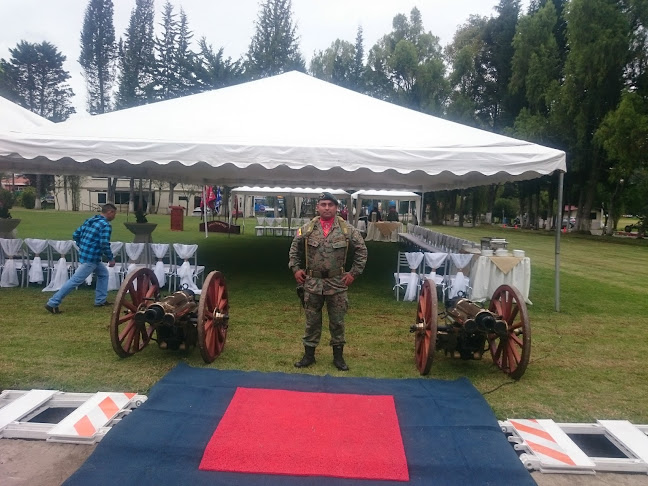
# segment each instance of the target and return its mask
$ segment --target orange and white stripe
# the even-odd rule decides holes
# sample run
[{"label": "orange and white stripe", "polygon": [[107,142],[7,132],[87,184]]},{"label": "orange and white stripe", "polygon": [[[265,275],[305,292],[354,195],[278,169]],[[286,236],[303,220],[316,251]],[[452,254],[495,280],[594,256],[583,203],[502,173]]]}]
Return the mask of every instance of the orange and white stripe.
[{"label": "orange and white stripe", "polygon": [[526,446],[540,461],[543,466],[573,468],[591,468],[595,466],[594,462],[583,452],[553,420],[515,419],[509,419],[508,423],[514,428],[517,435],[523,439]]},{"label": "orange and white stripe", "polygon": [[130,402],[136,394],[132,393],[98,392],[91,397],[82,405],[49,431],[49,436],[91,438],[103,427],[107,425],[115,416],[128,406]]}]

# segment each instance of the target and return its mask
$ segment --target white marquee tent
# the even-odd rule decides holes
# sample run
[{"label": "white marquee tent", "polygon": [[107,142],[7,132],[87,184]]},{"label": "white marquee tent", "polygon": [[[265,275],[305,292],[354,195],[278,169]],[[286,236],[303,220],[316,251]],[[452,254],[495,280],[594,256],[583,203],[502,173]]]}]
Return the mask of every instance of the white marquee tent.
[{"label": "white marquee tent", "polygon": [[51,126],[55,126],[52,122],[0,96],[0,132],[7,132],[11,130],[23,130],[27,131],[36,127]]},{"label": "white marquee tent", "polygon": [[363,190],[352,193],[351,198],[356,200],[355,206],[356,212],[356,222],[358,218],[361,210],[362,200],[392,200],[398,202],[403,201],[416,203],[417,212],[420,212],[422,205],[422,196],[410,191],[399,191],[377,190]]},{"label": "white marquee tent", "polygon": [[373,187],[427,191],[529,179],[566,169],[564,152],[454,123],[372,98],[297,72],[290,73],[194,95],[62,123],[36,129],[0,132],[0,171],[82,174],[164,178],[180,182],[211,183],[234,186],[241,184],[314,187],[324,185],[335,187]]},{"label": "white marquee tent", "polygon": [[565,152],[468,127],[378,100],[296,72],[289,73],[190,96],[43,127],[0,129],[0,172],[19,172],[161,178],[178,182],[210,183],[229,186],[266,184],[276,186],[378,187],[424,192],[531,179],[559,171],[561,175],[566,169]]}]

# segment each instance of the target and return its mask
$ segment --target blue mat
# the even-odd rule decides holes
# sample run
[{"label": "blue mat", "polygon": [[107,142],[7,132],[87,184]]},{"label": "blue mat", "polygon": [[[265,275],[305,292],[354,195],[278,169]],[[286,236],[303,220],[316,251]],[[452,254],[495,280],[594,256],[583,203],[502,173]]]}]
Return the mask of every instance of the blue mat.
[{"label": "blue mat", "polygon": [[[428,379],[375,379],[199,369],[180,364],[153,387],[146,402],[113,427],[78,471],[65,482],[66,486],[109,485],[267,485],[271,486],[334,485],[356,486],[409,484],[414,485],[532,485],[536,484],[507,441],[487,403],[467,379],[444,381]],[[321,477],[301,477],[204,471],[198,469],[205,448],[226,409],[237,387],[263,388],[313,392],[393,395],[401,429],[410,477],[410,482],[378,481]]]}]

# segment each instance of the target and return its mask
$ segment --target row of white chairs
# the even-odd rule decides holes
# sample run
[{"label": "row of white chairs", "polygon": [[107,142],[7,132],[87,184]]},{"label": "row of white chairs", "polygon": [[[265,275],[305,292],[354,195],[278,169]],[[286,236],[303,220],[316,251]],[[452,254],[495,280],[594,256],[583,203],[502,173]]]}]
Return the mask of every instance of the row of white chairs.
[{"label": "row of white chairs", "polygon": [[[0,287],[15,287],[36,284],[45,286],[43,291],[56,291],[67,281],[79,265],[77,244],[72,240],[27,239],[0,239]],[[138,268],[150,268],[155,272],[161,287],[168,286],[169,290],[173,291],[180,286],[186,286],[195,292],[200,292],[197,283],[204,279],[204,266],[198,264],[197,245],[192,245],[161,243],[126,243],[118,242],[111,242],[111,248],[117,265],[108,268],[109,274],[109,290],[117,290],[125,276]],[[92,284],[92,274],[86,282]]]},{"label": "row of white chairs", "polygon": [[458,252],[466,245],[473,247],[477,244],[469,240],[468,240],[437,232],[421,226],[412,224],[407,224],[407,232],[415,236],[427,244],[435,248],[440,252]]},{"label": "row of white chairs", "polygon": [[255,232],[256,236],[294,236],[297,229],[308,222],[312,218],[293,218],[289,221],[287,217],[257,217],[257,223],[255,227]]},{"label": "row of white chairs", "polygon": [[393,289],[396,300],[400,300],[400,294],[403,294],[403,300],[412,301],[417,299],[424,279],[429,279],[436,286],[440,286],[444,297],[450,299],[460,295],[469,296],[471,291],[469,274],[473,255],[462,253],[438,252],[419,252],[398,252],[397,267],[394,273],[394,284]]}]

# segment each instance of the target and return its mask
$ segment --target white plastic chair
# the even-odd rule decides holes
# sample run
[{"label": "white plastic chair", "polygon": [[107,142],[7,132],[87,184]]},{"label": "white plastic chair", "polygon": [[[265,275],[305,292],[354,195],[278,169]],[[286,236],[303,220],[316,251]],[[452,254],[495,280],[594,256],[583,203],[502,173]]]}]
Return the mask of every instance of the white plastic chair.
[{"label": "white plastic chair", "polygon": [[448,298],[451,299],[459,295],[460,291],[466,297],[470,296],[470,278],[464,274],[464,270],[468,273],[473,254],[455,253],[450,253],[449,256],[456,270],[456,274],[448,276]]},{"label": "white plastic chair", "polygon": [[[146,253],[145,252],[147,244],[145,243],[125,243],[124,247],[128,260],[126,264],[126,270],[125,275],[129,274],[140,268],[144,268],[147,267]],[[144,255],[144,258],[141,257]]]},{"label": "white plastic chair", "polygon": [[[50,250],[49,265],[51,276],[49,283],[43,290],[43,292],[54,292],[59,290],[74,272],[75,266],[74,240],[49,240]],[[55,253],[60,256],[55,263],[54,258]]]},{"label": "white plastic chair", "polygon": [[118,241],[110,243],[111,251],[115,260],[115,266],[109,267],[107,263],[104,263],[107,267],[109,277],[108,280],[108,291],[120,289],[122,279],[125,274],[126,269],[124,267],[124,243]]},{"label": "white plastic chair", "polygon": [[285,218],[281,217],[277,218],[274,218],[274,222],[273,231],[274,236],[283,236],[285,231],[288,229],[284,227],[285,223]]},{"label": "white plastic chair", "polygon": [[[28,283],[48,284],[51,276],[48,261],[47,252],[49,244],[47,239],[26,238],[24,241],[27,248]],[[40,256],[42,253],[46,253],[45,260]]]},{"label": "white plastic chair", "polygon": [[[0,238],[0,256],[2,268],[2,272],[0,275],[0,287],[11,287],[24,286],[26,279],[26,275],[27,265],[23,248],[23,239],[8,239]],[[20,271],[20,279],[17,277]]]},{"label": "white plastic chair", "polygon": [[255,227],[255,235],[258,236],[264,236],[265,232],[265,218],[263,217],[256,217],[257,223]]},{"label": "white plastic chair", "polygon": [[174,277],[175,273],[175,268],[171,261],[170,244],[164,243],[151,243],[150,246],[156,261],[153,267],[153,271],[157,277],[160,289],[167,284],[167,278],[169,281],[169,289],[171,286],[171,281]]},{"label": "white plastic chair", "polygon": [[420,269],[424,256],[422,252],[399,252],[398,255],[396,272],[394,272],[394,276],[395,284],[393,288],[397,302],[399,299],[399,291],[405,291],[403,301],[412,301],[416,299],[418,295],[420,279]]},{"label": "white plastic chair", "polygon": [[[179,280],[179,288],[186,286],[195,293],[201,293],[197,285],[198,278],[201,278],[201,285],[204,274],[205,267],[198,265],[198,258],[197,256],[198,244],[189,245],[174,243],[173,247],[176,258],[174,262],[176,274],[176,280]],[[177,257],[183,261],[181,265],[178,265]]]},{"label": "white plastic chair", "polygon": [[[448,254],[443,252],[424,252],[424,268],[423,276],[433,281],[435,285],[442,285],[445,279],[447,264]],[[442,274],[438,273],[438,268],[442,268]]]}]

